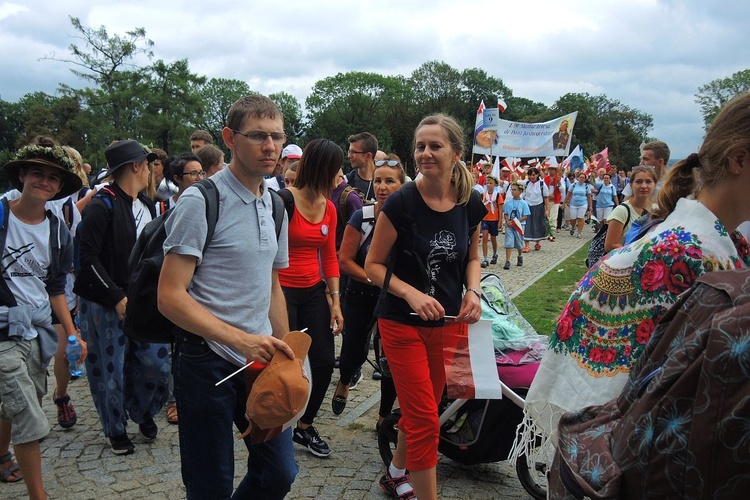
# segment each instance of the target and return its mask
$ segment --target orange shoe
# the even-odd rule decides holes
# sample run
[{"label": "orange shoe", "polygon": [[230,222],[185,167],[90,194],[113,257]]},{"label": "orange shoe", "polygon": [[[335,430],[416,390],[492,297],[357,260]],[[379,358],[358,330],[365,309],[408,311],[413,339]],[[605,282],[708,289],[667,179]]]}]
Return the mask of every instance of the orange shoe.
[{"label": "orange shoe", "polygon": [[529,253],[530,251],[530,247],[527,245],[526,245],[523,250],[523,253]]}]

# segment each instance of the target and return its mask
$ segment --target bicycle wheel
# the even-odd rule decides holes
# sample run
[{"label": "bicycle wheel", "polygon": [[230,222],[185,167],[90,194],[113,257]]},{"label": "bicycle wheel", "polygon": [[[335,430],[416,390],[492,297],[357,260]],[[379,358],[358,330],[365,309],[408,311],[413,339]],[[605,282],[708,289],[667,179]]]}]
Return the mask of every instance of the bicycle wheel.
[{"label": "bicycle wheel", "polygon": [[398,422],[401,417],[401,413],[399,409],[395,409],[381,424],[378,433],[378,446],[380,455],[383,462],[386,467],[391,463],[398,439]]},{"label": "bicycle wheel", "polygon": [[520,455],[517,459],[515,464],[517,475],[521,484],[528,494],[537,500],[545,500],[547,497],[547,468],[545,463],[536,463],[529,466],[526,455]]}]

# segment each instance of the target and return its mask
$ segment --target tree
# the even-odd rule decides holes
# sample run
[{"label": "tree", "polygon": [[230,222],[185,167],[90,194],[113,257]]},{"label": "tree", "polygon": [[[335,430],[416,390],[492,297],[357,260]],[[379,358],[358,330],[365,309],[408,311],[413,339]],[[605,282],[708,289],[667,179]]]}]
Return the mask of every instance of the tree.
[{"label": "tree", "polygon": [[709,127],[720,110],[733,98],[750,90],[750,69],[746,69],[735,73],[730,77],[716,79],[700,87],[699,92],[695,94],[695,102],[700,105],[702,114],[704,119],[705,129]]},{"label": "tree", "polygon": [[285,130],[288,136],[288,142],[296,144],[300,142],[301,137],[304,131],[303,119],[301,106],[295,97],[284,91],[271,94],[268,97],[277,104],[281,111],[284,119]]},{"label": "tree", "polygon": [[213,78],[195,87],[201,102],[202,112],[194,122],[196,128],[210,132],[216,145],[222,144],[221,137],[221,131],[226,125],[227,114],[230,107],[237,99],[253,93],[248,85],[243,81],[234,79]]},{"label": "tree", "polygon": [[132,96],[128,92],[130,86],[126,83],[133,83],[123,76],[123,71],[128,68],[137,68],[129,62],[138,55],[143,54],[149,58],[153,57],[153,42],[146,38],[145,28],[137,28],[126,33],[124,37],[117,35],[110,36],[103,25],[98,29],[83,26],[78,18],[70,16],[71,23],[79,35],[73,37],[83,41],[83,47],[72,43],[69,48],[73,58],[58,58],[53,55],[42,58],[68,63],[82,69],[71,68],[72,72],[80,78],[94,82],[101,92],[89,92],[79,91],[63,85],[64,92],[84,98],[88,106],[105,106],[113,129],[113,138],[119,139],[124,137],[124,113]]},{"label": "tree", "polygon": [[190,73],[187,58],[168,64],[159,60],[150,68],[152,72],[146,83],[147,90],[139,129],[160,148],[171,153],[175,153],[187,150],[190,135],[192,131],[187,127],[192,118],[200,114],[202,110],[201,96],[195,90],[196,86],[205,83],[206,78]]},{"label": "tree", "polygon": [[74,126],[74,122],[81,110],[78,102],[75,98],[67,96],[55,97],[42,92],[34,92],[23,96],[19,102],[23,118],[23,131],[17,139],[17,146],[29,143],[36,135],[48,135],[53,137],[62,144],[67,144],[77,148],[83,145],[77,142],[78,136]]},{"label": "tree", "polygon": [[305,133],[305,141],[320,137],[329,138],[343,147],[348,146],[347,137],[354,133],[369,131],[377,137],[382,150],[391,148],[390,133],[383,119],[383,106],[386,101],[382,100],[390,85],[398,85],[398,79],[373,73],[357,72],[347,72],[317,81],[306,101],[308,127]]}]

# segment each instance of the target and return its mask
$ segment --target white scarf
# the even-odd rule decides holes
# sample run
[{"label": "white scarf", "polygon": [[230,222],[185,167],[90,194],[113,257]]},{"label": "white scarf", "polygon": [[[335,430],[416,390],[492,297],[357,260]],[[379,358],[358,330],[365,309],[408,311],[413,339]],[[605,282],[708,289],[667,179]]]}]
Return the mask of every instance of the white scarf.
[{"label": "white scarf", "polygon": [[[483,196],[485,206],[489,204],[489,209],[490,213],[494,214],[497,207],[498,190],[496,187],[491,194],[485,192]],[[489,200],[488,198],[489,195]]]}]

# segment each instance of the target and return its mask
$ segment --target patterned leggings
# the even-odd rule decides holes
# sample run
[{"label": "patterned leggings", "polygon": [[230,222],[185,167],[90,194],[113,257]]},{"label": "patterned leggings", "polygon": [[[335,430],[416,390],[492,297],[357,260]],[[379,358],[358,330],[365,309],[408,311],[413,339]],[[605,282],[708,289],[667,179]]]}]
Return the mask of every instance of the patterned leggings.
[{"label": "patterned leggings", "polygon": [[93,399],[105,436],[112,437],[125,433],[128,417],[139,424],[153,418],[165,404],[169,393],[168,384],[171,369],[168,344],[153,344],[131,340],[124,336],[121,323],[115,309],[81,298],[79,317],[82,338],[88,343],[88,355],[86,361],[87,376]]}]

